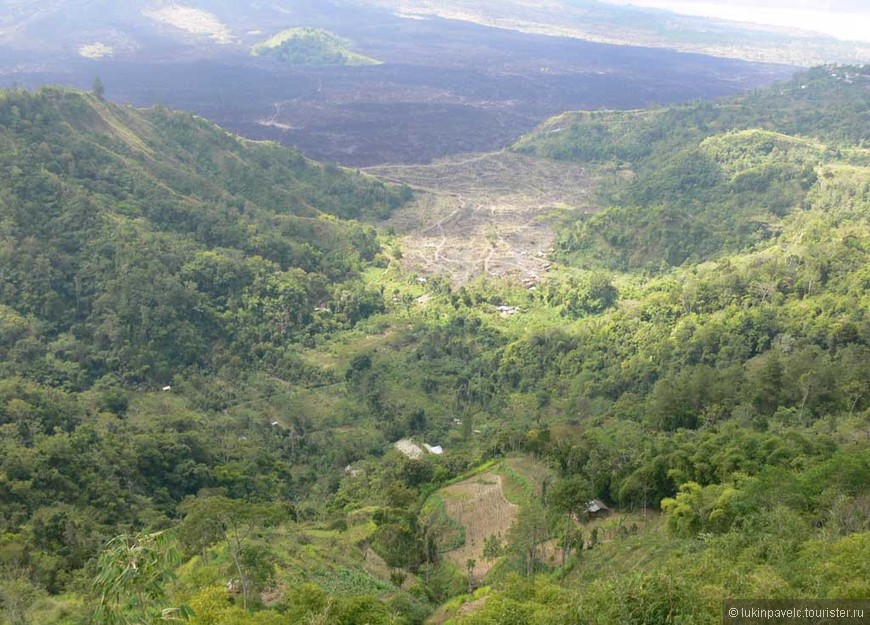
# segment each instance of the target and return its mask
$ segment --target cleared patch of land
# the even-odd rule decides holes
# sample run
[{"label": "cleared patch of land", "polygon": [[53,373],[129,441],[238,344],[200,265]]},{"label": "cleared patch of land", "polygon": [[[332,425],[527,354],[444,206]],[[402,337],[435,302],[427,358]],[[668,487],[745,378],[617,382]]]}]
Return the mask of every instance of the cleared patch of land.
[{"label": "cleared patch of land", "polygon": [[403,261],[407,270],[425,275],[446,275],[458,286],[480,276],[511,278],[525,281],[530,285],[541,279],[548,269],[547,255],[554,237],[551,225],[557,216],[568,211],[590,212],[594,210],[590,198],[593,179],[583,167],[506,152],[460,155],[425,165],[373,167],[366,171],[384,179],[407,184],[418,192],[415,200],[396,213],[385,225],[394,228],[401,238]]},{"label": "cleared patch of land", "polygon": [[[528,456],[511,456],[473,476],[441,489],[428,499],[423,509],[422,522],[434,531],[442,557],[464,572],[470,559],[476,562],[470,574],[478,580],[483,579],[497,562],[483,559],[484,541],[491,536],[500,536],[504,542],[522,506],[540,497],[543,484],[553,480],[552,471]],[[548,553],[555,553],[552,548]]]},{"label": "cleared patch of land", "polygon": [[165,24],[185,31],[191,34],[205,36],[220,44],[232,44],[234,40],[229,28],[214,15],[208,12],[199,9],[177,5],[169,5],[163,7],[143,12],[146,16]]},{"label": "cleared patch of land", "polygon": [[96,59],[111,56],[114,52],[113,48],[102,43],[94,43],[82,45],[79,49],[80,56],[92,59]]},{"label": "cleared patch of land", "polygon": [[506,499],[503,492],[502,477],[494,472],[486,472],[450,486],[439,491],[447,516],[465,528],[465,541],[461,546],[445,553],[444,558],[455,565],[461,570],[466,570],[466,565],[469,559],[476,560],[472,575],[478,579],[482,579],[494,565],[494,561],[486,561],[483,557],[484,540],[490,536],[501,535],[504,539],[517,516],[519,508]]}]

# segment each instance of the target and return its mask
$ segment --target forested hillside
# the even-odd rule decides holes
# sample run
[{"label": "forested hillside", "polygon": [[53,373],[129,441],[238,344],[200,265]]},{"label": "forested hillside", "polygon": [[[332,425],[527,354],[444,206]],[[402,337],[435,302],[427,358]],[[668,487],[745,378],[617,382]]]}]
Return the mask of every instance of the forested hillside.
[{"label": "forested hillside", "polygon": [[[250,358],[251,349],[268,336],[276,343],[298,340],[315,324],[314,309],[333,300],[336,284],[351,279],[362,263],[373,260],[379,249],[372,228],[339,219],[383,217],[402,202],[402,195],[380,183],[309,162],[293,152],[272,144],[245,142],[196,117],[159,108],[143,111],[116,107],[89,95],[47,88],[39,93],[7,92],[0,96],[0,142],[3,283],[0,298],[6,320],[7,375],[15,371],[66,389],[82,390],[106,374],[117,374],[125,383],[169,382],[173,373],[189,365],[207,366],[214,351]],[[362,292],[348,308],[370,306]],[[347,322],[355,321],[362,313],[348,309]],[[15,347],[28,340],[30,348]]]},{"label": "forested hillside", "polygon": [[[73,581],[108,539],[124,530],[167,527],[183,497],[206,487],[233,484],[231,497],[288,498],[292,455],[267,419],[197,413],[167,394],[176,381],[202,385],[199,405],[217,411],[239,401],[245,375],[272,371],[275,384],[304,377],[292,355],[296,347],[384,310],[383,297],[360,282],[359,270],[378,258],[380,247],[373,227],[352,220],[383,217],[402,204],[408,192],[359,175],[310,162],[277,144],[244,141],[195,116],[162,108],[139,110],[112,105],[95,95],[48,87],[36,93],[19,90],[0,93],[0,238],[0,425],[2,432],[0,459],[0,568],[3,572],[5,617],[20,623],[13,582],[22,566],[36,587],[55,594],[67,587],[88,588]],[[167,396],[147,395],[166,386]]]},{"label": "forested hillside", "polygon": [[519,151],[544,157],[593,164],[603,169],[607,181],[601,188],[599,202],[609,209],[564,231],[560,243],[563,258],[618,269],[652,269],[705,260],[721,252],[734,252],[769,238],[780,230],[783,216],[806,205],[820,165],[831,164],[866,166],[870,102],[870,75],[865,67],[820,67],[795,77],[791,82],[735,99],[637,111],[567,113],[551,120],[513,146]]},{"label": "forested hillside", "polygon": [[[870,171],[866,143],[866,70],[827,67],[741,100],[632,113],[580,113],[556,118],[517,146],[538,155],[575,160],[591,170],[606,208],[580,222],[568,207],[550,272],[534,285],[484,278],[457,288],[441,277],[409,275],[401,269],[402,240],[369,224],[401,206],[409,191],[305,160],[276,146],[244,142],[199,119],[163,109],[140,111],[113,106],[92,95],[55,90],[5,93],[0,108],[3,230],[0,413],[0,618],[10,623],[152,622],[162,613],[193,624],[408,623],[619,625],[720,623],[722,598],[856,598],[870,596]],[[593,498],[610,509],[607,517],[588,507]]]}]

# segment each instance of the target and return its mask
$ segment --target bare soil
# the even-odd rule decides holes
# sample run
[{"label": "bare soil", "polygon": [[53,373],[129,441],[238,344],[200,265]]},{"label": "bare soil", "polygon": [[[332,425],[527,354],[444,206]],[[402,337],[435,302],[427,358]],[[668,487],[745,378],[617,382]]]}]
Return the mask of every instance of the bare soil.
[{"label": "bare soil", "polygon": [[368,172],[385,179],[410,185],[417,192],[416,199],[398,211],[384,226],[393,228],[401,237],[403,260],[406,270],[428,276],[441,275],[449,277],[454,284],[462,285],[480,276],[499,278],[515,278],[531,287],[545,276],[548,269],[547,256],[554,239],[552,225],[557,217],[566,211],[591,212],[595,210],[589,197],[593,180],[584,168],[575,165],[544,160],[508,152],[458,155],[427,165],[369,167]]}]

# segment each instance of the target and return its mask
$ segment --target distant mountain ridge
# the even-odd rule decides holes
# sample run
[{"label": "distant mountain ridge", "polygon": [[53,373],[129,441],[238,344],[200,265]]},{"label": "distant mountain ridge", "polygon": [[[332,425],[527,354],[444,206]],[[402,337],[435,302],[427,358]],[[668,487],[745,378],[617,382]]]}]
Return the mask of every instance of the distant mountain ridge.
[{"label": "distant mountain ridge", "polygon": [[[406,18],[364,2],[271,1],[247,5],[211,0],[176,3],[139,0],[115,4],[97,0],[75,5],[66,0],[22,4],[0,0],[0,87],[60,84],[88,89],[96,75],[104,80],[108,99],[144,106],[159,104],[192,111],[242,135],[279,141],[319,160],[359,167],[392,162],[424,162],[449,154],[500,149],[548,117],[566,110],[635,107],[736,93],[792,74],[795,68],[730,59],[524,33],[455,20]],[[317,37],[294,41],[277,55],[251,56],[251,50],[277,33],[302,32],[328,31],[351,46]]]},{"label": "distant mountain ridge", "polygon": [[497,27],[537,33],[576,37],[596,42],[668,48],[720,56],[809,66],[827,62],[870,62],[870,45],[843,42],[826,36],[790,31],[771,26],[753,26],[708,18],[677,15],[667,11],[588,0],[542,4],[519,0],[488,0],[471,4],[458,0],[415,2],[388,0],[348,0],[334,5],[306,0],[290,4],[276,1],[243,6],[220,0],[193,0],[183,3],[168,3],[156,0],[132,0],[122,3],[93,0],[84,3],[62,0],[26,5],[10,0],[0,1],[0,44],[19,49],[80,54],[83,47],[101,44],[107,47],[102,54],[130,57],[147,50],[165,48],[168,42],[182,43],[204,54],[224,54],[229,50],[255,44],[260,33],[273,31],[275,25],[302,27],[311,16],[325,15],[335,8],[374,7],[413,17],[437,17],[466,20]]},{"label": "distant mountain ridge", "polygon": [[383,7],[411,17],[437,17],[470,21],[486,25],[532,33],[572,37],[605,43],[662,48],[756,61],[776,62],[807,66],[831,62],[848,63],[862,63],[870,61],[870,43],[848,42],[812,32],[750,23],[679,14],[667,10],[629,3],[588,0],[559,0],[543,3],[526,0],[487,0],[471,3],[460,0],[437,0],[420,2],[407,0],[357,0],[364,3]]}]

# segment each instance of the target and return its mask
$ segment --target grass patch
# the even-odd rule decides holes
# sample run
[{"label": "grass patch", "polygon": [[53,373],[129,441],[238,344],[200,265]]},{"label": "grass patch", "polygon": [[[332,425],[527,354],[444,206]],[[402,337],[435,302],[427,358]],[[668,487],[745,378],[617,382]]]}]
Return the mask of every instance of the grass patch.
[{"label": "grass patch", "polygon": [[465,527],[447,515],[445,503],[441,493],[435,493],[427,499],[421,512],[421,516],[429,523],[434,531],[440,538],[438,549],[439,553],[444,553],[463,546],[466,540],[466,531]]},{"label": "grass patch", "polygon": [[376,594],[393,589],[392,585],[374,578],[364,573],[346,568],[341,567],[334,569],[320,569],[312,571],[305,571],[300,577],[300,582],[307,582],[316,584],[332,595],[348,596]]},{"label": "grass patch", "polygon": [[528,504],[532,500],[538,498],[541,494],[544,483],[552,481],[553,475],[549,469],[531,458],[523,456],[515,456],[505,460],[498,465],[497,472],[503,477],[503,489],[505,497],[510,502],[520,506]]},{"label": "grass patch", "polygon": [[535,487],[529,479],[506,464],[503,464],[498,467],[498,471],[503,479],[503,491],[506,499],[512,503],[519,505],[524,505],[534,498],[535,494]]}]

